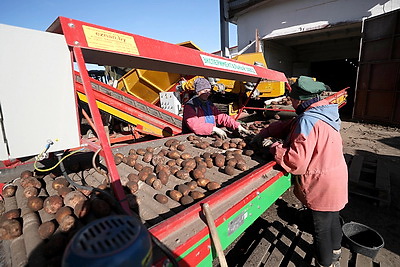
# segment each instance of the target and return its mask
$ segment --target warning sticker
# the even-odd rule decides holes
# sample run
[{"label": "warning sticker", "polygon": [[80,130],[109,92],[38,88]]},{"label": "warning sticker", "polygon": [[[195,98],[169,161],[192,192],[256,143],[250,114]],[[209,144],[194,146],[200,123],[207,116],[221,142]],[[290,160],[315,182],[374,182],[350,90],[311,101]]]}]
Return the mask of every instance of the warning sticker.
[{"label": "warning sticker", "polygon": [[89,47],[108,50],[112,51],[132,54],[137,55],[139,54],[135,41],[133,36],[126,35],[113,32],[92,27],[86,25],[82,25],[83,29],[86,39],[88,46]]}]

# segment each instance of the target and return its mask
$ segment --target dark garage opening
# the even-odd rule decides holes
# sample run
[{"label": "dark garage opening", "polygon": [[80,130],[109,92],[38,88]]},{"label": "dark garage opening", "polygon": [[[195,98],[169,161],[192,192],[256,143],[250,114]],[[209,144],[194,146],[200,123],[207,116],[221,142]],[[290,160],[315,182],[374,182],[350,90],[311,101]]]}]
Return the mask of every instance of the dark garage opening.
[{"label": "dark garage opening", "polygon": [[347,91],[348,93],[347,104],[340,109],[340,114],[343,119],[351,119],[354,103],[354,97],[356,84],[358,61],[356,57],[351,59],[346,59],[326,61],[316,62],[312,62],[310,68],[310,72],[311,76],[316,78],[319,81],[323,82],[331,87],[332,91],[336,92],[341,90],[347,87],[351,87]]}]

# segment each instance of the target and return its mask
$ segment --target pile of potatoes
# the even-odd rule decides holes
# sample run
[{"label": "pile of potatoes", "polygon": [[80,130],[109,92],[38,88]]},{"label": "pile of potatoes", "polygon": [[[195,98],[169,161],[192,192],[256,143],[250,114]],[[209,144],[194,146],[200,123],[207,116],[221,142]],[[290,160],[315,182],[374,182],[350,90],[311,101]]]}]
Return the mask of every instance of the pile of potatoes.
[{"label": "pile of potatoes", "polygon": [[[0,240],[7,240],[15,238],[22,234],[22,226],[21,209],[26,213],[33,212],[37,214],[41,223],[38,228],[38,233],[41,239],[47,240],[51,238],[54,233],[67,233],[75,231],[81,226],[80,220],[87,216],[89,212],[97,218],[109,215],[111,212],[111,208],[108,202],[88,190],[77,190],[70,186],[69,182],[63,177],[50,178],[50,176],[43,177],[41,176],[34,177],[33,171],[25,171],[20,174],[20,179],[16,179],[13,183],[7,184],[3,189],[2,195],[6,198],[17,197],[17,203],[21,203],[25,206],[5,212],[0,218]],[[23,193],[17,195],[18,190]],[[101,185],[104,190],[106,185]]]},{"label": "pile of potatoes", "polygon": [[[126,180],[123,184],[129,193],[134,194],[139,190],[139,180],[159,191],[154,197],[159,202],[163,204],[168,203],[169,199],[179,202],[183,205],[189,205],[195,201],[205,197],[207,191],[214,191],[220,188],[221,184],[215,181],[207,174],[207,170],[215,166],[221,172],[231,176],[235,175],[239,171],[244,171],[248,170],[247,164],[243,157],[242,153],[250,157],[254,152],[250,149],[246,149],[247,143],[241,138],[234,138],[227,140],[223,140],[216,138],[213,142],[208,142],[204,139],[195,135],[188,135],[187,141],[180,141],[174,138],[168,139],[161,148],[150,147],[134,149],[130,149],[127,155],[120,153],[116,153],[114,157],[116,164],[126,164],[135,170],[128,174]],[[209,153],[211,152],[197,153],[195,156],[188,152],[189,147],[194,147],[203,150],[209,147],[219,148],[214,150],[223,152]],[[178,184],[169,184],[172,175],[183,182]]]}]

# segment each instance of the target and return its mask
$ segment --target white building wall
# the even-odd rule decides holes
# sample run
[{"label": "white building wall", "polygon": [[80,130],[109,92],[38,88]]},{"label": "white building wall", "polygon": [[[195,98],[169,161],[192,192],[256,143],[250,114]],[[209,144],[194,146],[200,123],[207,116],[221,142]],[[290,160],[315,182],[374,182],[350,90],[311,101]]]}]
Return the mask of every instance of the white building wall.
[{"label": "white building wall", "polygon": [[238,17],[237,22],[238,50],[242,49],[248,44],[255,39],[255,29],[258,29],[260,36],[267,39],[271,37],[313,30],[338,23],[360,21],[364,18],[368,18],[395,10],[400,8],[400,0],[317,0],[276,0],[262,5]]}]

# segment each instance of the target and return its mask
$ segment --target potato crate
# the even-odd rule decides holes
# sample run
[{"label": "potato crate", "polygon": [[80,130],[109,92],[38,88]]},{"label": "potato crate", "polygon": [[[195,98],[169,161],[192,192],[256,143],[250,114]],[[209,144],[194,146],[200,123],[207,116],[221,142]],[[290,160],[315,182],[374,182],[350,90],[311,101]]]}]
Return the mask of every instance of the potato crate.
[{"label": "potato crate", "polygon": [[388,167],[382,158],[369,159],[361,155],[356,155],[344,154],[348,166],[349,176],[349,193],[367,198],[376,202],[380,206],[389,206],[391,201],[390,188],[390,175]]}]

